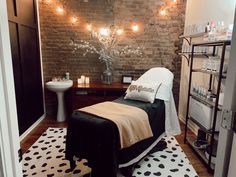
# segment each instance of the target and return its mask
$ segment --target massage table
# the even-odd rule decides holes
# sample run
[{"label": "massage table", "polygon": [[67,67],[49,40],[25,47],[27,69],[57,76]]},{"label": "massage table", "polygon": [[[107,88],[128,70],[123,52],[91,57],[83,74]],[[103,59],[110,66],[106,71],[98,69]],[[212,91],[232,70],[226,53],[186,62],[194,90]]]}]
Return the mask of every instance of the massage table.
[{"label": "massage table", "polygon": [[[121,149],[120,144],[120,139],[118,129],[115,123],[109,120],[93,115],[75,110],[69,122],[66,139],[66,149],[65,153],[66,159],[70,161],[71,170],[75,168],[75,164],[74,157],[76,157],[88,160],[88,166],[92,168],[92,177],[117,177],[118,168],[127,168],[138,162],[154,148],[164,135],[168,135],[168,129],[171,135],[178,134],[180,133],[180,129],[178,123],[176,120],[177,116],[173,100],[173,96],[171,92],[170,100],[168,104],[166,100],[156,99],[154,103],[147,103],[140,101],[128,100],[121,97],[113,102],[137,107],[143,110],[147,113],[150,125],[153,133],[153,137],[141,141],[129,147]],[[166,119],[167,115],[168,113],[168,119]],[[159,69],[157,73],[160,73]]]}]

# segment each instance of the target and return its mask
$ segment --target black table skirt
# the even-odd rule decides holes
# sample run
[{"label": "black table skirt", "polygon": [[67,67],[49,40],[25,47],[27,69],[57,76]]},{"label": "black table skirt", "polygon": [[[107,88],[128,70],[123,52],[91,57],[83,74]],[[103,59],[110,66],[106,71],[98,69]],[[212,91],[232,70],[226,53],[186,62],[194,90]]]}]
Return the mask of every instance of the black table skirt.
[{"label": "black table skirt", "polygon": [[164,101],[160,100],[155,100],[154,104],[141,102],[142,101],[125,100],[121,97],[113,102],[139,107],[148,113],[149,120],[153,133],[153,137],[139,142],[135,144],[130,147],[122,149],[120,147],[120,141],[118,129],[115,123],[109,120],[101,118],[75,110],[69,122],[67,133],[66,142],[66,157],[71,163],[71,168],[75,166],[73,159],[74,156],[81,158],[87,159],[89,165],[92,169],[92,177],[116,177],[117,172],[119,164],[124,164],[135,158],[139,155],[158,139],[159,136],[164,133],[165,129],[165,108]]}]

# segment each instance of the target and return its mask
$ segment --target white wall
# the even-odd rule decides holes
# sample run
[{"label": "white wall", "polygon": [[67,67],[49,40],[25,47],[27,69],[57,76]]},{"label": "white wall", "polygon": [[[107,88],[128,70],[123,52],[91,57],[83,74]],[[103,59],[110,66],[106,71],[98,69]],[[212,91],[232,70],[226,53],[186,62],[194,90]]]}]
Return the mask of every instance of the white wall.
[{"label": "white wall", "polygon": [[[200,24],[213,21],[217,22],[218,21],[224,21],[226,25],[233,24],[235,8],[236,0],[188,0],[187,2],[186,13],[186,17],[185,26],[186,26],[194,24]],[[179,118],[184,121],[186,113],[187,95],[188,82],[189,70],[186,59],[182,59],[181,79],[180,88],[180,92],[179,113]],[[194,81],[196,81],[197,79],[197,83],[207,83],[209,79],[202,74],[198,74],[197,78],[194,74]]]},{"label": "white wall", "polygon": [[187,25],[189,24],[202,23],[210,21],[223,21],[227,24],[233,23],[235,6],[236,0],[188,0],[187,3],[186,15],[186,19],[185,24]]}]

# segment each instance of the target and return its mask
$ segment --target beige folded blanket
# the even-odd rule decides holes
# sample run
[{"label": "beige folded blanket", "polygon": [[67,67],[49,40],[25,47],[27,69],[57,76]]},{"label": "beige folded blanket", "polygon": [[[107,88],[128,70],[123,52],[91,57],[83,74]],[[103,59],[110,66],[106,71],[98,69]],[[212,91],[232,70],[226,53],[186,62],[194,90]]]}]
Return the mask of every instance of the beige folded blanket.
[{"label": "beige folded blanket", "polygon": [[147,113],[143,110],[139,108],[127,105],[111,102],[103,102],[101,103],[79,109],[79,111],[88,113],[103,118],[108,119],[114,122],[117,126],[119,131],[121,148],[125,148],[130,146],[142,140],[149,138],[153,136],[148,117]]}]

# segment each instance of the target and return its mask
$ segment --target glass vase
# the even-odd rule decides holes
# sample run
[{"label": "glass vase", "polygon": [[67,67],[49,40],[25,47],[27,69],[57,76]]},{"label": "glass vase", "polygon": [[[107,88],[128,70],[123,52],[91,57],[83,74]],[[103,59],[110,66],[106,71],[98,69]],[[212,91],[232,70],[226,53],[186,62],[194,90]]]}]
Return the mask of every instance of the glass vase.
[{"label": "glass vase", "polygon": [[101,80],[103,84],[112,84],[113,82],[113,75],[112,68],[111,64],[107,63],[106,64],[106,70],[102,72],[104,73],[101,74]]}]

